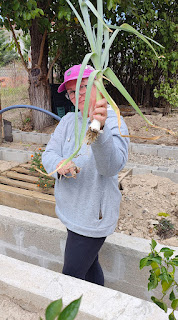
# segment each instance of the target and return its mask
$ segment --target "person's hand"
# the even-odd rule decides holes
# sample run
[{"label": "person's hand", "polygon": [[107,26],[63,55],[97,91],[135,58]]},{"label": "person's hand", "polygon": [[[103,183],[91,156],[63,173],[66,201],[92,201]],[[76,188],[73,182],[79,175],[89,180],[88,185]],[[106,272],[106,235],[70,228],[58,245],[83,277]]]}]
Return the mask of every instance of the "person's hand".
[{"label": "person's hand", "polygon": [[92,108],[90,108],[90,112],[89,114],[91,122],[94,119],[98,120],[101,124],[101,128],[104,127],[106,119],[107,119],[107,100],[104,98],[100,99],[102,100],[97,101],[95,106]]},{"label": "person's hand", "polygon": [[[76,165],[73,161],[69,161],[68,163],[61,168],[59,168],[57,172],[61,175],[68,177],[71,177],[76,178],[76,174],[80,172],[80,168],[76,166]],[[67,159],[63,159],[65,160],[60,161],[56,167],[57,168]],[[67,174],[69,173],[72,175],[70,176],[66,176],[66,174]]]}]

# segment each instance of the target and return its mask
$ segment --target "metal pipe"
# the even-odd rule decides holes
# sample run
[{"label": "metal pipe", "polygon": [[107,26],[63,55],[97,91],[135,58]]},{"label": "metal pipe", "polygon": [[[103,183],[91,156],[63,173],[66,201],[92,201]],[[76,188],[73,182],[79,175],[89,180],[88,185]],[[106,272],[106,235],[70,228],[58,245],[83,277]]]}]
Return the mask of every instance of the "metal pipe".
[{"label": "metal pipe", "polygon": [[12,105],[14,106],[10,106],[5,108],[1,110],[0,111],[0,116],[3,113],[12,109],[21,108],[27,108],[35,110],[46,113],[48,115],[52,117],[58,121],[62,120],[61,119],[60,117],[53,113],[49,111],[35,106],[29,105]]}]

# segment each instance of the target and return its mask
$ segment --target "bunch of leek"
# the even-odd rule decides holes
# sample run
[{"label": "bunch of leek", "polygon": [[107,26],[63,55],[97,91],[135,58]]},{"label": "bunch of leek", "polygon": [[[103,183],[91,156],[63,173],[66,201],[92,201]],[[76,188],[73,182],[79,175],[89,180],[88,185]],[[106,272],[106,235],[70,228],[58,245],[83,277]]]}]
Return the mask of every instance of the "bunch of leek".
[{"label": "bunch of leek", "polygon": [[[82,27],[91,47],[91,52],[86,55],[83,60],[76,86],[75,124],[75,149],[73,154],[63,162],[61,166],[53,172],[50,175],[57,171],[61,167],[66,164],[77,155],[84,141],[86,129],[90,96],[93,83],[97,88],[97,101],[101,98],[101,94],[103,95],[116,113],[118,118],[118,126],[120,131],[120,113],[119,109],[114,101],[108,93],[103,84],[103,78],[111,82],[142,117],[149,125],[154,126],[143,114],[135,102],[121,83],[112,70],[108,67],[109,59],[109,51],[114,40],[120,31],[124,31],[132,33],[141,39],[154,51],[155,55],[159,58],[154,48],[148,40],[149,40],[162,47],[160,44],[144,35],[140,33],[130,25],[126,23],[119,26],[109,25],[103,20],[103,0],[97,0],[97,10],[89,0],[78,0],[83,19],[81,17],[73,5],[70,0],[65,0],[73,11]],[[84,106],[82,127],[80,135],[78,131],[78,109],[79,91],[83,73],[90,60],[91,60],[95,70],[89,76]],[[95,118],[90,126],[89,130],[87,132],[85,141],[89,144],[93,142],[99,134],[100,128],[100,124]],[[97,19],[97,25],[91,26],[89,11],[95,15]]]}]

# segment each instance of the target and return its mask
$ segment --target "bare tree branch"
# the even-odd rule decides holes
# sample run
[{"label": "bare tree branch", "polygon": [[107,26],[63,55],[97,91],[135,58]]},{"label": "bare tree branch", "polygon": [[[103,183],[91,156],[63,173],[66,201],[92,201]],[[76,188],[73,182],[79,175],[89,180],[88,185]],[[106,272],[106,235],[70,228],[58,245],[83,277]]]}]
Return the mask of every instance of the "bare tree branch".
[{"label": "bare tree branch", "polygon": [[41,66],[43,55],[44,51],[44,47],[47,34],[47,30],[45,30],[45,31],[42,38],[40,49],[40,53],[37,66],[40,68]]},{"label": "bare tree branch", "polygon": [[48,80],[51,72],[52,68],[54,65],[56,61],[60,55],[61,53],[60,48],[59,50],[58,48],[57,53],[52,62],[49,68],[47,75],[46,80]]},{"label": "bare tree branch", "polygon": [[30,69],[27,68],[29,67],[27,67],[21,51],[20,47],[15,34],[13,27],[8,16],[7,17],[8,21],[10,26],[10,28],[12,32],[15,43],[19,54],[21,58],[23,64],[27,72],[29,73]]}]

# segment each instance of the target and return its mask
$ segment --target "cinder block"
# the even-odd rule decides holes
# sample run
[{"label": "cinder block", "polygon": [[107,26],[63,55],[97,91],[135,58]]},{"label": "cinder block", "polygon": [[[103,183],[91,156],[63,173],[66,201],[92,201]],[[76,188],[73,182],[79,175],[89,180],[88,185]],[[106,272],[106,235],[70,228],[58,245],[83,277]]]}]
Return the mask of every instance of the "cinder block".
[{"label": "cinder block", "polygon": [[22,140],[22,134],[20,130],[14,130],[12,131],[13,137],[13,141],[16,142],[21,142]]},{"label": "cinder block", "polygon": [[178,174],[171,172],[170,173],[167,169],[167,172],[161,170],[158,170],[151,172],[155,175],[163,177],[168,178],[172,181],[178,183]]},{"label": "cinder block", "polygon": [[20,228],[19,230],[19,225],[17,226],[15,222],[15,220],[11,219],[11,222],[9,218],[8,220],[3,217],[1,217],[0,230],[0,240],[7,243],[12,244],[18,247],[20,246],[20,239],[18,233],[19,235]]},{"label": "cinder block", "polygon": [[32,132],[22,132],[22,140],[23,142],[32,143],[41,144],[42,142],[41,138],[41,134],[36,133]]},{"label": "cinder block", "polygon": [[168,159],[174,158],[172,159],[178,159],[178,147],[173,147],[165,146],[161,146],[163,147],[159,147],[158,150],[158,156],[161,157]]},{"label": "cinder block", "polygon": [[142,144],[132,144],[132,151],[133,153],[146,154],[153,155],[157,156],[157,146]]},{"label": "cinder block", "polygon": [[35,265],[42,267],[43,267],[43,257],[38,256],[34,256],[30,255],[30,253],[25,254],[21,252],[18,249],[6,248],[6,255],[12,258],[29,263]]},{"label": "cinder block", "polygon": [[58,259],[63,259],[63,252],[61,252],[60,245],[61,232],[60,231],[48,228],[41,227],[41,229],[39,225],[30,224],[30,228],[28,223],[25,228],[25,224],[23,227],[24,231],[25,230],[24,234],[23,243],[22,245],[24,249],[26,249],[30,252],[34,252],[35,254],[38,250],[40,256],[42,254],[47,257],[51,254],[55,256]]},{"label": "cinder block", "polygon": [[41,139],[42,137],[42,145],[46,145],[49,141],[51,137],[51,135],[49,134],[44,134],[43,132]]},{"label": "cinder block", "polygon": [[44,258],[43,261],[43,267],[50,270],[60,273],[62,273],[63,265],[63,260],[62,262],[58,261],[51,261],[51,259]]},{"label": "cinder block", "polygon": [[25,151],[13,149],[3,148],[5,149],[7,149],[3,151],[3,160],[6,161],[16,161],[20,163],[24,163],[28,161],[27,154]]}]

